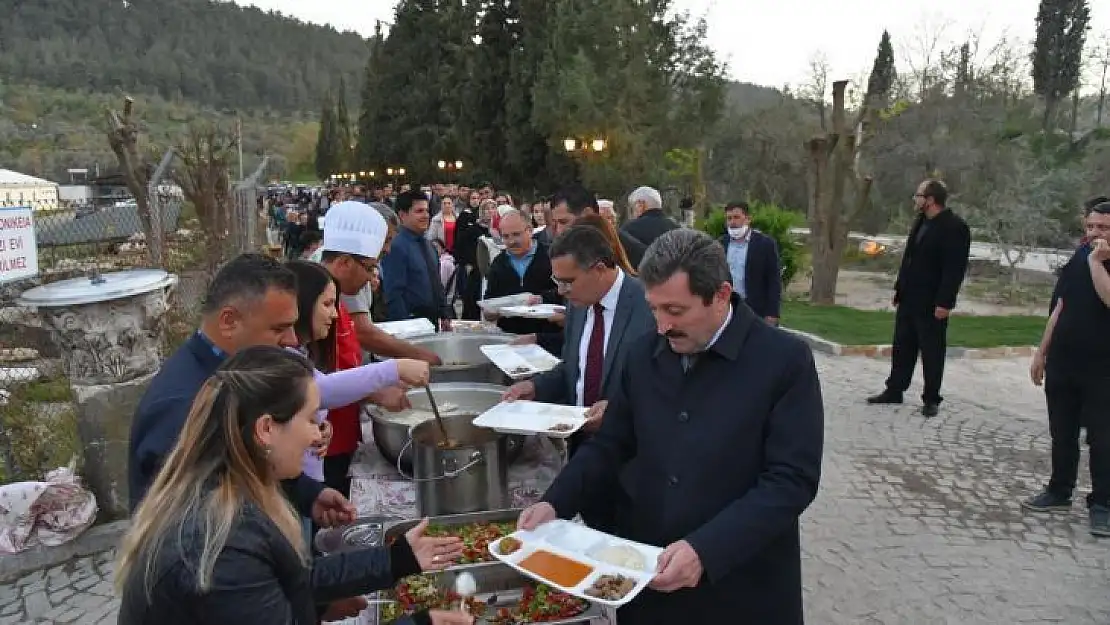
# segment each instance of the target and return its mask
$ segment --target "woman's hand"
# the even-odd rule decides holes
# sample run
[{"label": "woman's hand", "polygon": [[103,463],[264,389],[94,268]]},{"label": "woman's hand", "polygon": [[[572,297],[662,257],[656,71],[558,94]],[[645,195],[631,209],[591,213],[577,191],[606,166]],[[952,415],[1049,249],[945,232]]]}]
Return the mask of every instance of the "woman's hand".
[{"label": "woman's hand", "polygon": [[433,625],[472,625],[475,621],[474,617],[463,611],[431,610],[428,614]]},{"label": "woman's hand", "polygon": [[399,376],[401,381],[411,386],[427,386],[430,376],[430,367],[428,363],[420,360],[406,359],[399,359],[396,361]]},{"label": "woman's hand", "polygon": [[422,570],[426,572],[441,570],[452,564],[462,554],[463,548],[462,540],[457,537],[432,537],[424,536],[425,531],[429,524],[429,520],[425,517],[418,525],[405,533],[405,538],[416,558]]}]

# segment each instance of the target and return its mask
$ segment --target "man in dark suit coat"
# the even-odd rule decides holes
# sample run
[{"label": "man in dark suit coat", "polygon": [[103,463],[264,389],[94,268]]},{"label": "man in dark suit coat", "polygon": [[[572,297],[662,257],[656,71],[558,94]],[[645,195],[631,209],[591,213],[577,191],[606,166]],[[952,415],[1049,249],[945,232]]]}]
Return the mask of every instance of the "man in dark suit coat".
[{"label": "man in dark suit coat", "polygon": [[782,294],[782,272],[778,249],[774,239],[752,228],[749,208],[746,202],[732,202],[725,207],[727,232],[720,240],[726,251],[733,288],[756,314],[772,325],[779,324]]},{"label": "man in dark suit coat", "polygon": [[[547,246],[534,241],[530,227],[521,213],[515,209],[501,218],[499,227],[506,249],[492,261],[488,272],[485,299],[490,299],[524,293],[533,293],[544,303],[561,304],[562,300],[552,280],[551,265]],[[505,332],[521,335],[541,333],[558,333],[562,328],[546,320],[514,317],[502,317],[496,320],[498,327]]]},{"label": "man in dark suit coat", "polygon": [[817,494],[823,447],[823,401],[811,350],[797,338],[761,322],[732,292],[724,250],[711,237],[689,228],[666,233],[654,243],[640,271],[660,336],[643,336],[630,346],[622,381],[611,399],[599,432],[571,459],[539,503],[523,511],[518,524],[527,530],[555,518],[571,518],[581,510],[610,502],[616,468],[634,456],[630,503],[616,514],[616,535],[665,548],[650,588],[618,612],[620,625],[671,625],[681,623],[732,623],[748,625],[801,625],[803,621],[799,518]]},{"label": "man in dark suit coat", "polygon": [[628,196],[628,202],[635,218],[627,222],[622,228],[622,232],[633,237],[646,246],[650,246],[657,238],[663,234],[680,226],[664,213],[661,195],[656,189],[645,186],[636,189]]},{"label": "man in dark suit coat", "polygon": [[893,303],[897,308],[892,349],[891,372],[883,392],[867,399],[869,404],[900,404],[912,378],[919,351],[921,355],[924,381],[922,414],[927,418],[937,415],[942,398],[940,394],[946,351],[946,332],[950,313],[955,308],[958,294],[967,270],[971,240],[969,226],[946,206],[948,192],[944,184],[937,180],[926,180],[920,184],[914,196],[915,205],[919,212],[907,241],[896,283]]}]

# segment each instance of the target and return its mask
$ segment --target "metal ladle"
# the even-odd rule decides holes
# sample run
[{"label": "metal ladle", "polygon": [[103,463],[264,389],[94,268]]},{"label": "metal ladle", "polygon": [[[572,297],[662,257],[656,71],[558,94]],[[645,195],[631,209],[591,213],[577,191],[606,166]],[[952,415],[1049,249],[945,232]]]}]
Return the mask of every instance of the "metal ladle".
[{"label": "metal ladle", "polygon": [[456,446],[455,442],[450,439],[444,422],[442,418],[433,394],[429,385],[424,387],[428,397],[432,411],[441,433],[443,441],[440,446],[443,448],[452,448]]}]

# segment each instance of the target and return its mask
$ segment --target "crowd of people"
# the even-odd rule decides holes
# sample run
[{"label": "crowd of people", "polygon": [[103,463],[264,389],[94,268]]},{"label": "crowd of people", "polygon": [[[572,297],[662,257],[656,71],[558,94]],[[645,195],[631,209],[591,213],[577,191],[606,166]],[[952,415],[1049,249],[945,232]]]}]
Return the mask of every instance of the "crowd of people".
[{"label": "crowd of people", "polygon": [[[361,595],[390,587],[407,574],[444,569],[463,549],[459,539],[428,537],[423,522],[390,546],[321,557],[311,547],[315,530],[352,521],[350,464],[362,440],[359,406],[366,401],[392,411],[407,409],[406,389],[426,385],[439,356],[379,329],[380,322],[424,319],[446,332],[456,319],[483,320],[559,356],[556,368],[506,389],[505,401],[528,399],[585,408],[587,425],[570,439],[570,459],[538,503],[521,512],[520,528],[581,516],[591,527],[664,549],[649,589],[618,611],[619,625],[669,625],[688,621],[796,625],[803,623],[799,518],[817,495],[823,449],[823,401],[813,354],[801,339],[778,328],[782,291],[776,242],[752,228],[748,205],[737,201],[726,206],[727,231],[719,240],[677,224],[663,212],[659,191],[643,186],[627,195],[628,219],[578,184],[527,205],[487,185],[474,189],[445,185],[394,190],[388,186],[311,189],[266,203],[287,258],[248,253],[226,263],[209,284],[198,330],[157,372],[134,416],[129,449],[132,526],[120,551],[121,623],[311,624],[356,614],[368,604]],[[1054,473],[1047,489],[1024,503],[1032,511],[1069,507],[1076,476],[1080,427],[1087,427],[1095,489],[1088,500],[1093,534],[1110,532],[1107,432],[1098,419],[1110,351],[1102,336],[1110,308],[1110,201],[1091,204],[1084,244],[1062,273],[1056,302],[1030,375],[1048,387]],[[873,404],[901,403],[919,352],[925,364],[924,415],[937,414],[947,323],[965,274],[970,236],[965,223],[947,208],[944,184],[929,180],[913,195],[918,212],[896,286],[895,352],[886,391],[867,400]],[[566,310],[545,319],[503,318],[479,305],[483,300],[523,294]],[[401,623],[447,625],[473,622],[457,610],[425,610],[402,618]]]}]

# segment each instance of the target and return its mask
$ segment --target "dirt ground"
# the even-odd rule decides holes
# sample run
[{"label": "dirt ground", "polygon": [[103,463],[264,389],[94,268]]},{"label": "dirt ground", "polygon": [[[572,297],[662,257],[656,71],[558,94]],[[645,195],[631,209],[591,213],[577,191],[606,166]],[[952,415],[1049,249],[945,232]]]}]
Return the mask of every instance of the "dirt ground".
[{"label": "dirt ground", "polygon": [[[1047,316],[1048,303],[1051,295],[1051,287],[1046,285],[1022,285],[1013,290],[1008,283],[995,280],[970,278],[963,284],[956,313],[981,316],[1020,315],[1032,315]],[[836,303],[842,305],[865,310],[893,310],[891,303],[894,276],[887,273],[846,269],[841,269],[839,276]],[[809,288],[809,276],[799,276],[786,291],[789,296],[804,297]]]}]

